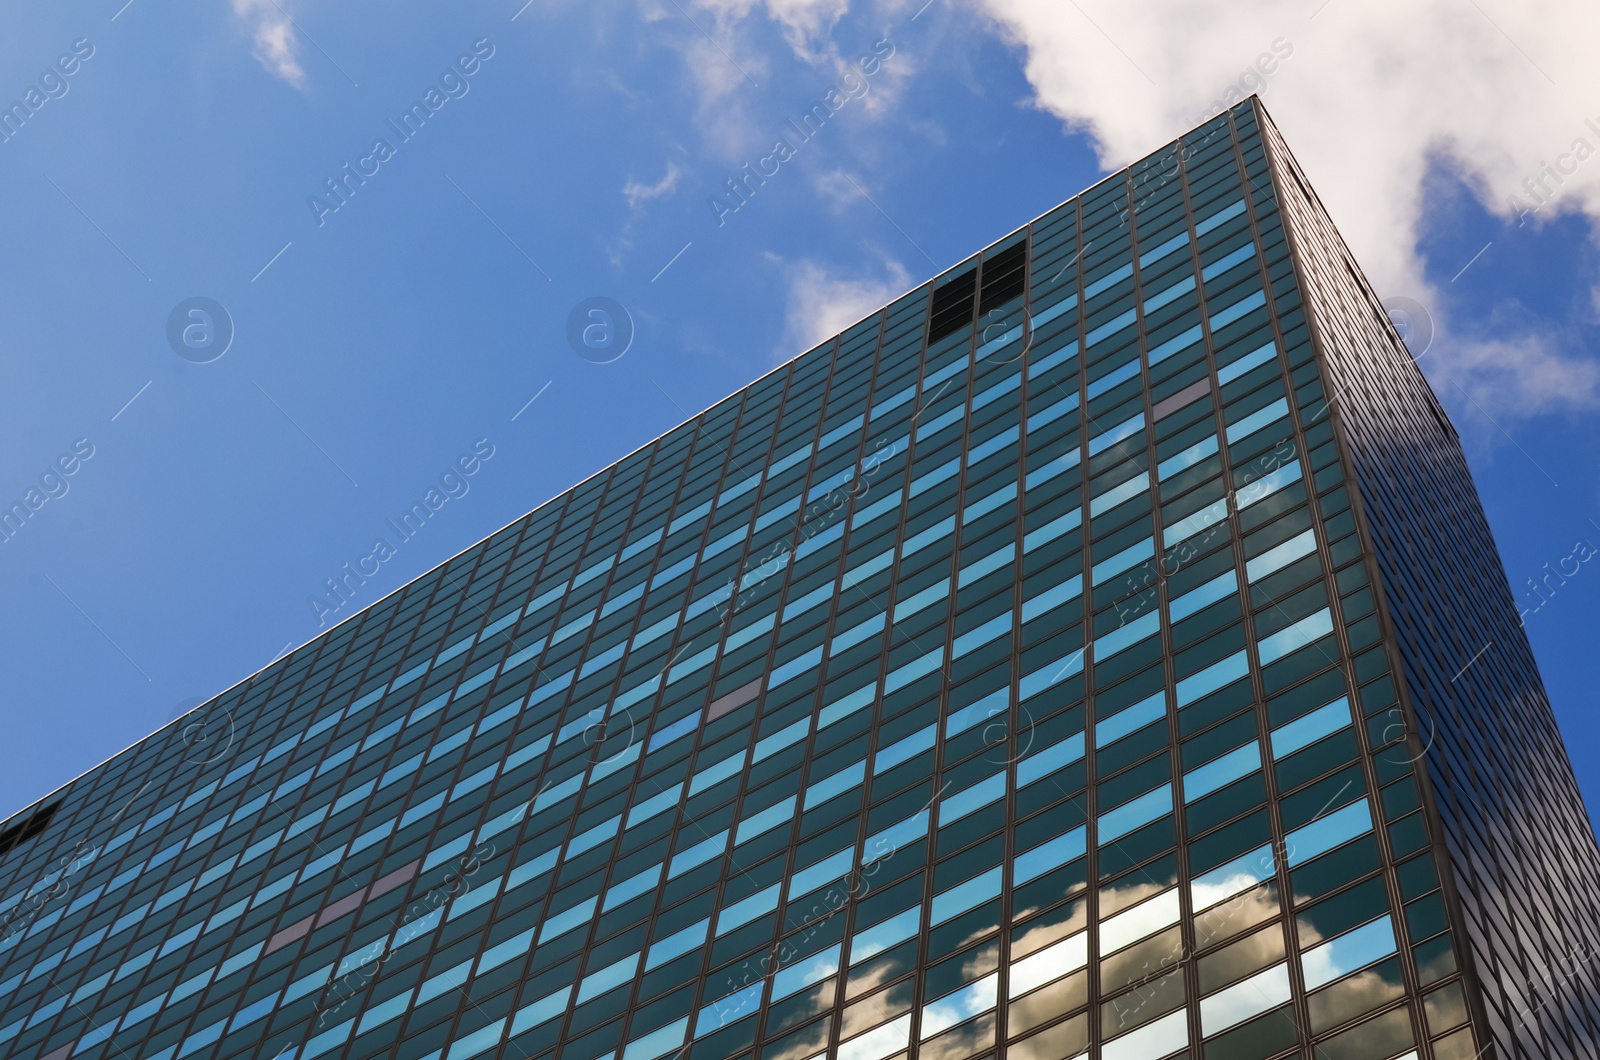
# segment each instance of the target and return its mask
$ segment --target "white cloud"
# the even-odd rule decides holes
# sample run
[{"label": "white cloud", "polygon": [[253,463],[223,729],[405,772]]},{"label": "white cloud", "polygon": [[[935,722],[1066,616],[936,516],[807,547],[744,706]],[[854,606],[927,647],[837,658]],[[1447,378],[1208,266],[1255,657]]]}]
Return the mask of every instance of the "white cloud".
[{"label": "white cloud", "polygon": [[746,19],[757,8],[761,8],[769,19],[779,26],[787,43],[797,55],[809,62],[819,61],[822,56],[834,52],[828,35],[850,7],[850,0],[698,0],[695,6],[714,15],[719,25],[724,26]]},{"label": "white cloud", "polygon": [[814,260],[803,260],[784,266],[789,288],[786,321],[785,347],[780,352],[781,360],[794,356],[835,335],[904,293],[914,284],[911,276],[898,261],[886,259],[882,275],[839,275]]},{"label": "white cloud", "polygon": [[[822,75],[813,83],[813,97],[802,105],[803,96],[792,101],[801,111],[834,90],[852,98],[851,108],[878,118],[891,111],[904,83],[915,70],[909,58],[897,53],[888,61],[873,57],[876,31],[842,47],[836,38],[839,21],[850,11],[850,0],[641,0],[646,21],[676,26],[659,39],[680,55],[696,102],[696,125],[707,151],[725,160],[744,160],[755,145],[765,150],[782,126],[760,102],[773,88],[772,28],[776,28],[789,52]],[[872,59],[873,75],[863,78],[861,62]],[[878,6],[893,5],[901,0],[879,0]]]},{"label": "white cloud", "polygon": [[750,91],[766,76],[764,56],[743,44],[731,26],[712,22],[705,12],[692,13],[667,5],[666,13],[657,18],[669,28],[661,37],[666,46],[678,53],[687,76],[696,110],[693,125],[699,133],[704,147],[712,154],[725,159],[735,157],[752,142],[766,138],[761,125],[749,112]]},{"label": "white cloud", "polygon": [[663,198],[669,198],[675,193],[682,171],[674,160],[668,158],[666,174],[655,184],[647,184],[630,178],[624,185],[622,192],[631,210],[638,210],[643,203]]},{"label": "white cloud", "polygon": [[[1021,49],[1036,105],[1093,137],[1106,168],[1119,167],[1178,135],[1206,114],[1257,90],[1347,241],[1383,296],[1406,295],[1439,309],[1416,248],[1425,204],[1424,183],[1431,163],[1452,167],[1493,211],[1510,220],[1535,202],[1525,181],[1546,185],[1535,224],[1573,210],[1600,221],[1600,159],[1562,161],[1580,139],[1600,153],[1600,68],[1588,53],[1600,27],[1600,10],[1586,0],[1490,0],[1465,5],[1454,0],[1327,0],[1198,0],[1178,8],[1152,0],[1084,0],[1080,7],[1053,0],[982,0],[983,9],[1003,36]],[[1440,339],[1423,366],[1513,416],[1592,405],[1600,388],[1592,364],[1561,353],[1548,340],[1516,339],[1490,345]],[[1546,163],[1577,169],[1556,181],[1541,167]],[[1442,262],[1435,272],[1453,272],[1458,263]],[[1522,367],[1508,372],[1501,356]]]},{"label": "white cloud", "polygon": [[828,36],[849,7],[849,0],[766,0],[766,7],[770,16],[784,28],[786,39],[797,52],[803,54],[815,54],[815,50]]},{"label": "white cloud", "polygon": [[826,169],[813,171],[810,180],[813,190],[822,201],[835,213],[840,212],[848,206],[866,197],[859,182],[843,169]]},{"label": "white cloud", "polygon": [[660,180],[652,184],[631,178],[626,181],[622,189],[622,194],[629,207],[629,216],[614,240],[607,249],[607,254],[613,266],[620,267],[635,244],[634,235],[636,227],[645,214],[645,206],[652,201],[669,198],[675,194],[684,172],[675,159],[668,158],[666,171]]},{"label": "white cloud", "polygon": [[[1532,332],[1507,340],[1457,340],[1444,344],[1443,354],[1448,360],[1434,371],[1444,397],[1465,399],[1470,406],[1523,419],[1555,407],[1591,408],[1600,403],[1600,362],[1566,357],[1556,351],[1554,339]],[[1432,352],[1421,363],[1427,368]]]},{"label": "white cloud", "polygon": [[245,22],[252,33],[255,59],[269,72],[297,88],[304,88],[306,74],[299,61],[298,48],[292,23],[279,5],[270,0],[233,0],[234,14]]}]

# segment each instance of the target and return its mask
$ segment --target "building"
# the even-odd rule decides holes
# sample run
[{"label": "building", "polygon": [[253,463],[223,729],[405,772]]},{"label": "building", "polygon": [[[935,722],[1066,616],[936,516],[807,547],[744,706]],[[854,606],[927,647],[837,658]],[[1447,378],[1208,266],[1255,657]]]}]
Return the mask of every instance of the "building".
[{"label": "building", "polygon": [[1251,99],[1093,188],[546,504],[0,826],[0,1056],[38,1058],[320,1057],[783,1058],[1346,1060],[1595,1057],[1600,1025],[1595,957],[1600,857],[1454,431],[1258,103]]}]

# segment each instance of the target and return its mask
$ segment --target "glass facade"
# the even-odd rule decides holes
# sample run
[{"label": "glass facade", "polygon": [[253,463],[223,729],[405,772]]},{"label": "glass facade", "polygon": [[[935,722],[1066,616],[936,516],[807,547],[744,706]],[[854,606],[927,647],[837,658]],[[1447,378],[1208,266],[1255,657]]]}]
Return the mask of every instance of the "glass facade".
[{"label": "glass facade", "polygon": [[[1254,100],[1124,170],[538,509],[0,826],[0,1056],[40,1058],[310,1057],[864,1060],[1254,1058],[1357,1060],[1596,1055],[1593,971],[1567,974],[1537,1011],[1525,978],[1594,931],[1596,848],[1455,439],[1386,322],[1368,320],[1365,287]],[[1479,633],[1516,642],[1509,658],[1474,672],[1471,697],[1441,678]],[[1471,549],[1484,563],[1466,582],[1453,565],[1427,547]],[[1561,846],[1533,841],[1547,817],[1565,829]],[[1500,741],[1515,740],[1528,758],[1507,764]]]}]

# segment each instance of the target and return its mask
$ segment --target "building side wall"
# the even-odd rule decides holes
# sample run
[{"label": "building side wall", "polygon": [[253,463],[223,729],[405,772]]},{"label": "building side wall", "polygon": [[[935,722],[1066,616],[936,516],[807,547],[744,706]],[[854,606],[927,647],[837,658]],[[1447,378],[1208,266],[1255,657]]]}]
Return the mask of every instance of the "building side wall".
[{"label": "building side wall", "polygon": [[1600,1039],[1600,853],[1456,432],[1274,128],[1265,121],[1276,176],[1293,236],[1341,433],[1359,485],[1364,526],[1377,560],[1391,632],[1402,661],[1410,714],[1397,718],[1426,764],[1493,1040],[1502,1057],[1595,1057]]}]

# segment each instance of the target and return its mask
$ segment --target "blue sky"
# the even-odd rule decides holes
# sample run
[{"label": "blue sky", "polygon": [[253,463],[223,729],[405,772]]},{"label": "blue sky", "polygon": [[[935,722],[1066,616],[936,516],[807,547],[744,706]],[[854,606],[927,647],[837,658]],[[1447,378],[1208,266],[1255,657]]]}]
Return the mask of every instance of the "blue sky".
[{"label": "blue sky", "polygon": [[[637,3],[477,2],[403,12],[364,1],[244,0],[199,6],[99,0],[17,8],[0,43],[0,99],[36,103],[0,146],[0,186],[12,207],[0,255],[0,499],[7,508],[43,482],[54,494],[0,550],[0,661],[7,740],[0,815],[23,806],[238,680],[809,346],[1174,136],[1237,86],[1259,89],[1382,293],[1420,305],[1436,335],[1423,363],[1460,428],[1514,587],[1531,610],[1526,622],[1590,805],[1600,798],[1592,692],[1600,564],[1570,558],[1600,544],[1594,227],[1600,163],[1560,159],[1584,126],[1582,64],[1562,61],[1571,20],[1440,27],[1441,48],[1393,54],[1371,32],[1380,8],[1353,0],[1327,10],[1260,3],[1208,19],[1206,2],[1179,20],[1097,2],[1067,13],[1029,0],[852,3],[848,0],[643,0]],[[447,498],[422,530],[394,550],[352,603],[330,613],[309,602],[431,489]],[[624,356],[580,358],[566,338],[573,309],[598,296],[624,306],[634,335]],[[231,322],[231,344],[177,354],[167,332],[207,321],[183,315],[192,298],[212,299]],[[1473,64],[1502,103],[1440,111],[1439,94]],[[778,137],[794,150],[737,211],[722,189],[748,163],[769,169]],[[802,144],[789,124],[833,91],[843,105]],[[1324,77],[1330,63],[1387,70],[1382,116],[1363,77]],[[1509,198],[1548,161],[1575,170],[1524,195],[1523,224]],[[1525,583],[1563,565],[1569,573],[1542,604]],[[1279,37],[1292,51],[1271,73],[1246,77]],[[402,136],[395,127],[419,100],[428,116]],[[446,477],[467,454],[478,457],[472,476]],[[1183,38],[1214,44],[1190,57]]]}]

